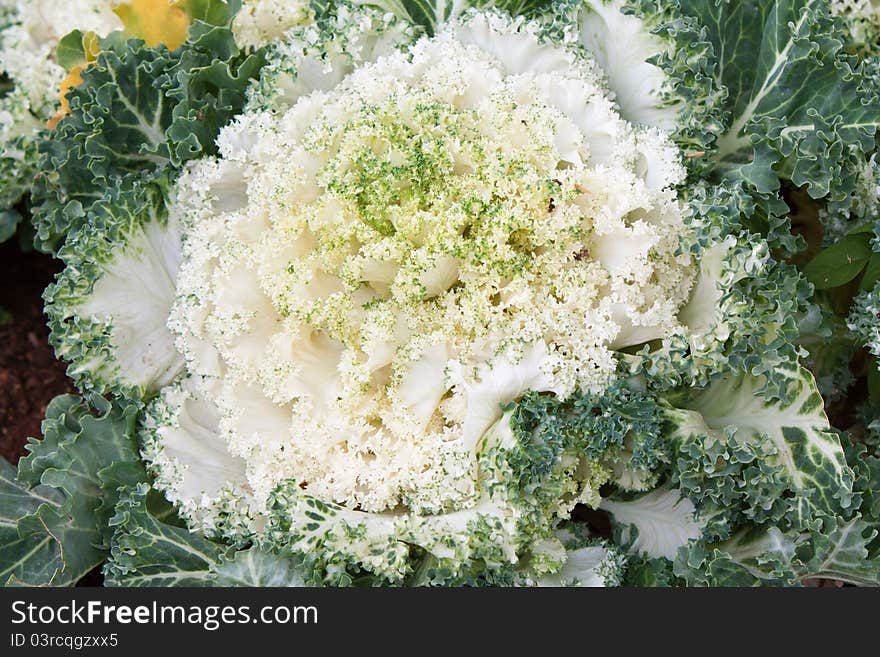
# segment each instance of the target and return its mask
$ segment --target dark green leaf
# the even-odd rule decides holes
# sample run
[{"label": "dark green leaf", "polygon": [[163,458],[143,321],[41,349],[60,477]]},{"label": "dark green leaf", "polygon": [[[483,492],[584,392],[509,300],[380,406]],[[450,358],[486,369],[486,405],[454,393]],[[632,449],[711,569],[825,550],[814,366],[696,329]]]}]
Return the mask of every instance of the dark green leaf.
[{"label": "dark green leaf", "polygon": [[854,279],[866,265],[871,257],[872,253],[867,236],[860,234],[846,236],[838,242],[823,250],[811,261],[804,268],[804,273],[817,289],[829,289],[843,285]]},{"label": "dark green leaf", "polygon": [[94,416],[81,398],[65,395],[50,402],[43,426],[44,440],[30,440],[28,445],[29,455],[19,462],[17,480],[12,481],[12,467],[5,464],[0,486],[0,567],[0,582],[21,585],[72,585],[106,558],[109,547],[109,517],[118,498],[118,488],[147,479],[134,438],[135,407],[114,407],[103,399],[95,398],[100,413]]},{"label": "dark green leaf", "polygon": [[873,222],[869,222],[861,225],[851,230],[846,234],[850,235],[863,234],[868,234],[873,235],[875,230]]},{"label": "dark green leaf", "polygon": [[69,94],[71,112],[52,131],[41,132],[39,146],[41,172],[34,190],[34,210],[38,249],[55,252],[68,233],[77,231],[88,219],[91,205],[126,179],[152,180],[177,171],[183,161],[216,151],[215,140],[219,129],[244,107],[246,87],[264,63],[262,51],[246,54],[237,48],[230,28],[213,25],[210,21],[228,22],[232,5],[214,2],[204,6],[206,20],[193,23],[187,43],[171,53],[166,47],[148,48],[139,40],[102,39],[98,61],[83,71],[83,82]]},{"label": "dark green leaf", "polygon": [[192,19],[204,22],[213,25],[224,26],[229,24],[232,19],[241,7],[241,0],[187,0],[186,5],[187,11]]},{"label": "dark green leaf", "polygon": [[209,586],[213,578],[212,570],[219,565],[221,558],[230,548],[210,541],[183,528],[165,524],[150,514],[147,508],[147,496],[150,490],[148,485],[142,484],[128,490],[123,496],[108,524],[114,530],[110,560],[105,569],[105,583],[110,586]]},{"label": "dark green leaf", "polygon": [[873,289],[880,277],[880,253],[875,252],[871,255],[866,267],[859,287],[859,291],[864,291]]},{"label": "dark green leaf", "polygon": [[105,582],[111,586],[300,586],[304,584],[299,561],[291,557],[269,553],[257,547],[236,551],[232,547],[211,541],[176,524],[170,524],[168,504],[154,498],[154,491],[144,483],[130,488],[124,494],[110,523],[115,531],[110,560],[105,569]]},{"label": "dark green leaf", "polygon": [[19,526],[20,519],[27,517],[35,518],[41,507],[51,510],[58,510],[64,497],[50,487],[42,486],[30,488],[16,480],[15,468],[4,459],[0,459],[0,585],[12,579],[16,581],[28,581],[53,582],[64,567],[59,544],[51,535],[44,531],[33,532]]},{"label": "dark green leaf", "polygon": [[831,197],[842,198],[855,184],[854,170],[863,165],[863,154],[874,149],[874,135],[880,122],[880,109],[876,88],[868,83],[861,67],[843,51],[843,42],[824,0],[773,0],[727,1],[682,0],[682,8],[706,25],[715,48],[721,59],[716,69],[719,82],[729,89],[727,108],[731,118],[728,130],[718,139],[717,170],[728,179],[743,180],[761,194],[778,190],[780,177],[806,189],[813,198]]},{"label": "dark green leaf", "polygon": [[875,356],[868,359],[868,366],[867,380],[869,395],[870,399],[875,402],[880,402],[880,363]]},{"label": "dark green leaf", "polygon": [[4,210],[0,212],[0,242],[4,242],[14,235],[17,226],[21,220],[21,214],[14,210]]}]

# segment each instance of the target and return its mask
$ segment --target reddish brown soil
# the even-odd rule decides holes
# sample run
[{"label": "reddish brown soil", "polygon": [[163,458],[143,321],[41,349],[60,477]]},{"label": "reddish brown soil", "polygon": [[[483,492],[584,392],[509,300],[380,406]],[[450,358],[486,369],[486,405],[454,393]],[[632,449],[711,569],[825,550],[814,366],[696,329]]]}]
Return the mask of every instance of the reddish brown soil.
[{"label": "reddish brown soil", "polygon": [[42,291],[59,269],[59,263],[48,256],[34,252],[21,253],[16,239],[0,245],[0,307],[10,315],[0,326],[0,455],[15,463],[24,452],[23,447],[28,437],[41,437],[40,425],[48,402],[56,395],[73,391],[65,374],[65,367],[55,359],[53,351],[47,342],[48,334],[42,310]]}]

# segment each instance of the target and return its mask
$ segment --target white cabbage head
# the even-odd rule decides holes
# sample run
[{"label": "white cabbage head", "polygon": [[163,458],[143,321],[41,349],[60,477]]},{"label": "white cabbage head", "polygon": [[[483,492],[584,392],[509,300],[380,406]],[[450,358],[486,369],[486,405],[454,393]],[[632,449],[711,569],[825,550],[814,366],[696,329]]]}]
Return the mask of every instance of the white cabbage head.
[{"label": "white cabbage head", "polygon": [[[687,300],[697,269],[691,257],[677,254],[684,213],[674,191],[685,175],[677,151],[658,130],[636,127],[620,117],[594,63],[574,52],[541,40],[536,25],[491,14],[474,14],[401,52],[388,51],[349,67],[333,87],[314,90],[293,84],[282,106],[246,113],[220,134],[221,157],[195,162],[178,182],[172,216],[183,228],[183,260],[169,324],[186,359],[186,380],[163,390],[148,429],[148,457],[155,463],[160,485],[201,525],[211,528],[228,515],[233,490],[257,518],[279,483],[295,480],[303,494],[368,515],[414,513],[424,517],[487,507],[476,456],[506,405],[531,389],[565,397],[577,389],[601,390],[616,378],[616,352],[682,329],[676,315]],[[200,441],[213,457],[203,463],[193,456]]]}]

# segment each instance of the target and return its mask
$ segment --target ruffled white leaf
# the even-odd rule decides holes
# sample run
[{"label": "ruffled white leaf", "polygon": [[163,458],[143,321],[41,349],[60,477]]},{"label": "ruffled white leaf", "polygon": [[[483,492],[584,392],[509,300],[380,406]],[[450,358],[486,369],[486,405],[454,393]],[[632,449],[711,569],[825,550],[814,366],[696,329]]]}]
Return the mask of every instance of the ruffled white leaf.
[{"label": "ruffled white leaf", "polygon": [[464,389],[467,402],[467,410],[462,429],[462,439],[465,445],[471,448],[475,447],[488,428],[494,424],[502,415],[502,406],[518,398],[527,390],[546,391],[553,388],[553,379],[547,374],[548,356],[546,343],[540,342],[533,345],[518,359],[505,355],[489,365],[482,365],[477,368],[476,376],[469,376],[461,365],[453,363],[450,367],[450,382]]},{"label": "ruffled white leaf", "polygon": [[632,14],[624,14],[621,10],[626,4],[625,0],[586,0],[578,17],[579,39],[586,48],[591,51],[606,76],[622,115],[629,121],[659,128],[669,133],[676,128],[677,107],[664,102],[663,95],[666,75],[662,69],[647,60],[665,51],[668,47],[660,37],[651,33],[643,20]]},{"label": "ruffled white leaf", "polygon": [[183,368],[183,356],[175,349],[175,338],[167,326],[168,317],[176,295],[176,280],[181,258],[179,229],[173,222],[163,225],[158,222],[151,222],[140,232],[134,233],[119,255],[105,266],[103,275],[95,284],[91,294],[84,300],[78,310],[79,315],[110,326],[110,343],[114,353],[117,376],[125,384],[153,389],[161,388],[174,380]]},{"label": "ruffled white leaf", "polygon": [[[634,552],[647,554],[652,557],[660,557],[672,560],[680,547],[687,545],[690,540],[701,537],[701,529],[694,517],[694,505],[689,499],[682,497],[679,490],[661,488],[631,501],[617,501],[604,498],[599,507],[613,514],[616,524],[634,526],[637,530],[637,535],[630,547]],[[625,528],[623,542],[629,542],[629,530]]]},{"label": "ruffled white leaf", "polygon": [[227,523],[250,525],[251,488],[247,479],[246,462],[230,453],[220,428],[221,412],[207,397],[193,378],[169,387],[148,408],[143,430],[144,456],[157,475],[157,483],[170,501],[178,505],[183,516],[189,520],[194,527],[213,532],[224,514],[231,516]]},{"label": "ruffled white leaf", "polygon": [[600,546],[592,546],[579,549],[566,551],[564,565],[560,571],[551,575],[544,576],[537,581],[538,587],[557,587],[566,586],[589,587],[607,587],[616,586],[619,582],[620,570],[620,561],[610,549]]},{"label": "ruffled white leaf", "polygon": [[397,393],[422,430],[427,426],[441,399],[446,393],[448,389],[445,373],[449,357],[448,351],[445,345],[431,347],[419,360],[409,365],[401,386]]}]

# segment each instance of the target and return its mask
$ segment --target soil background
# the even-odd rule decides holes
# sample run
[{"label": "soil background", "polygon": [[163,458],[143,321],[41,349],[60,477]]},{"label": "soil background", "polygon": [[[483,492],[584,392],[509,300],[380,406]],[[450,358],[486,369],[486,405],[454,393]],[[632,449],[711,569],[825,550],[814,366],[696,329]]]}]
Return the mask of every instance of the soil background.
[{"label": "soil background", "polygon": [[0,454],[14,464],[25,453],[24,446],[28,437],[42,437],[40,426],[48,403],[56,395],[74,391],[65,375],[65,366],[55,359],[53,350],[48,343],[48,332],[43,311],[42,292],[61,268],[60,262],[34,251],[22,252],[16,239],[0,244],[0,366]]}]

